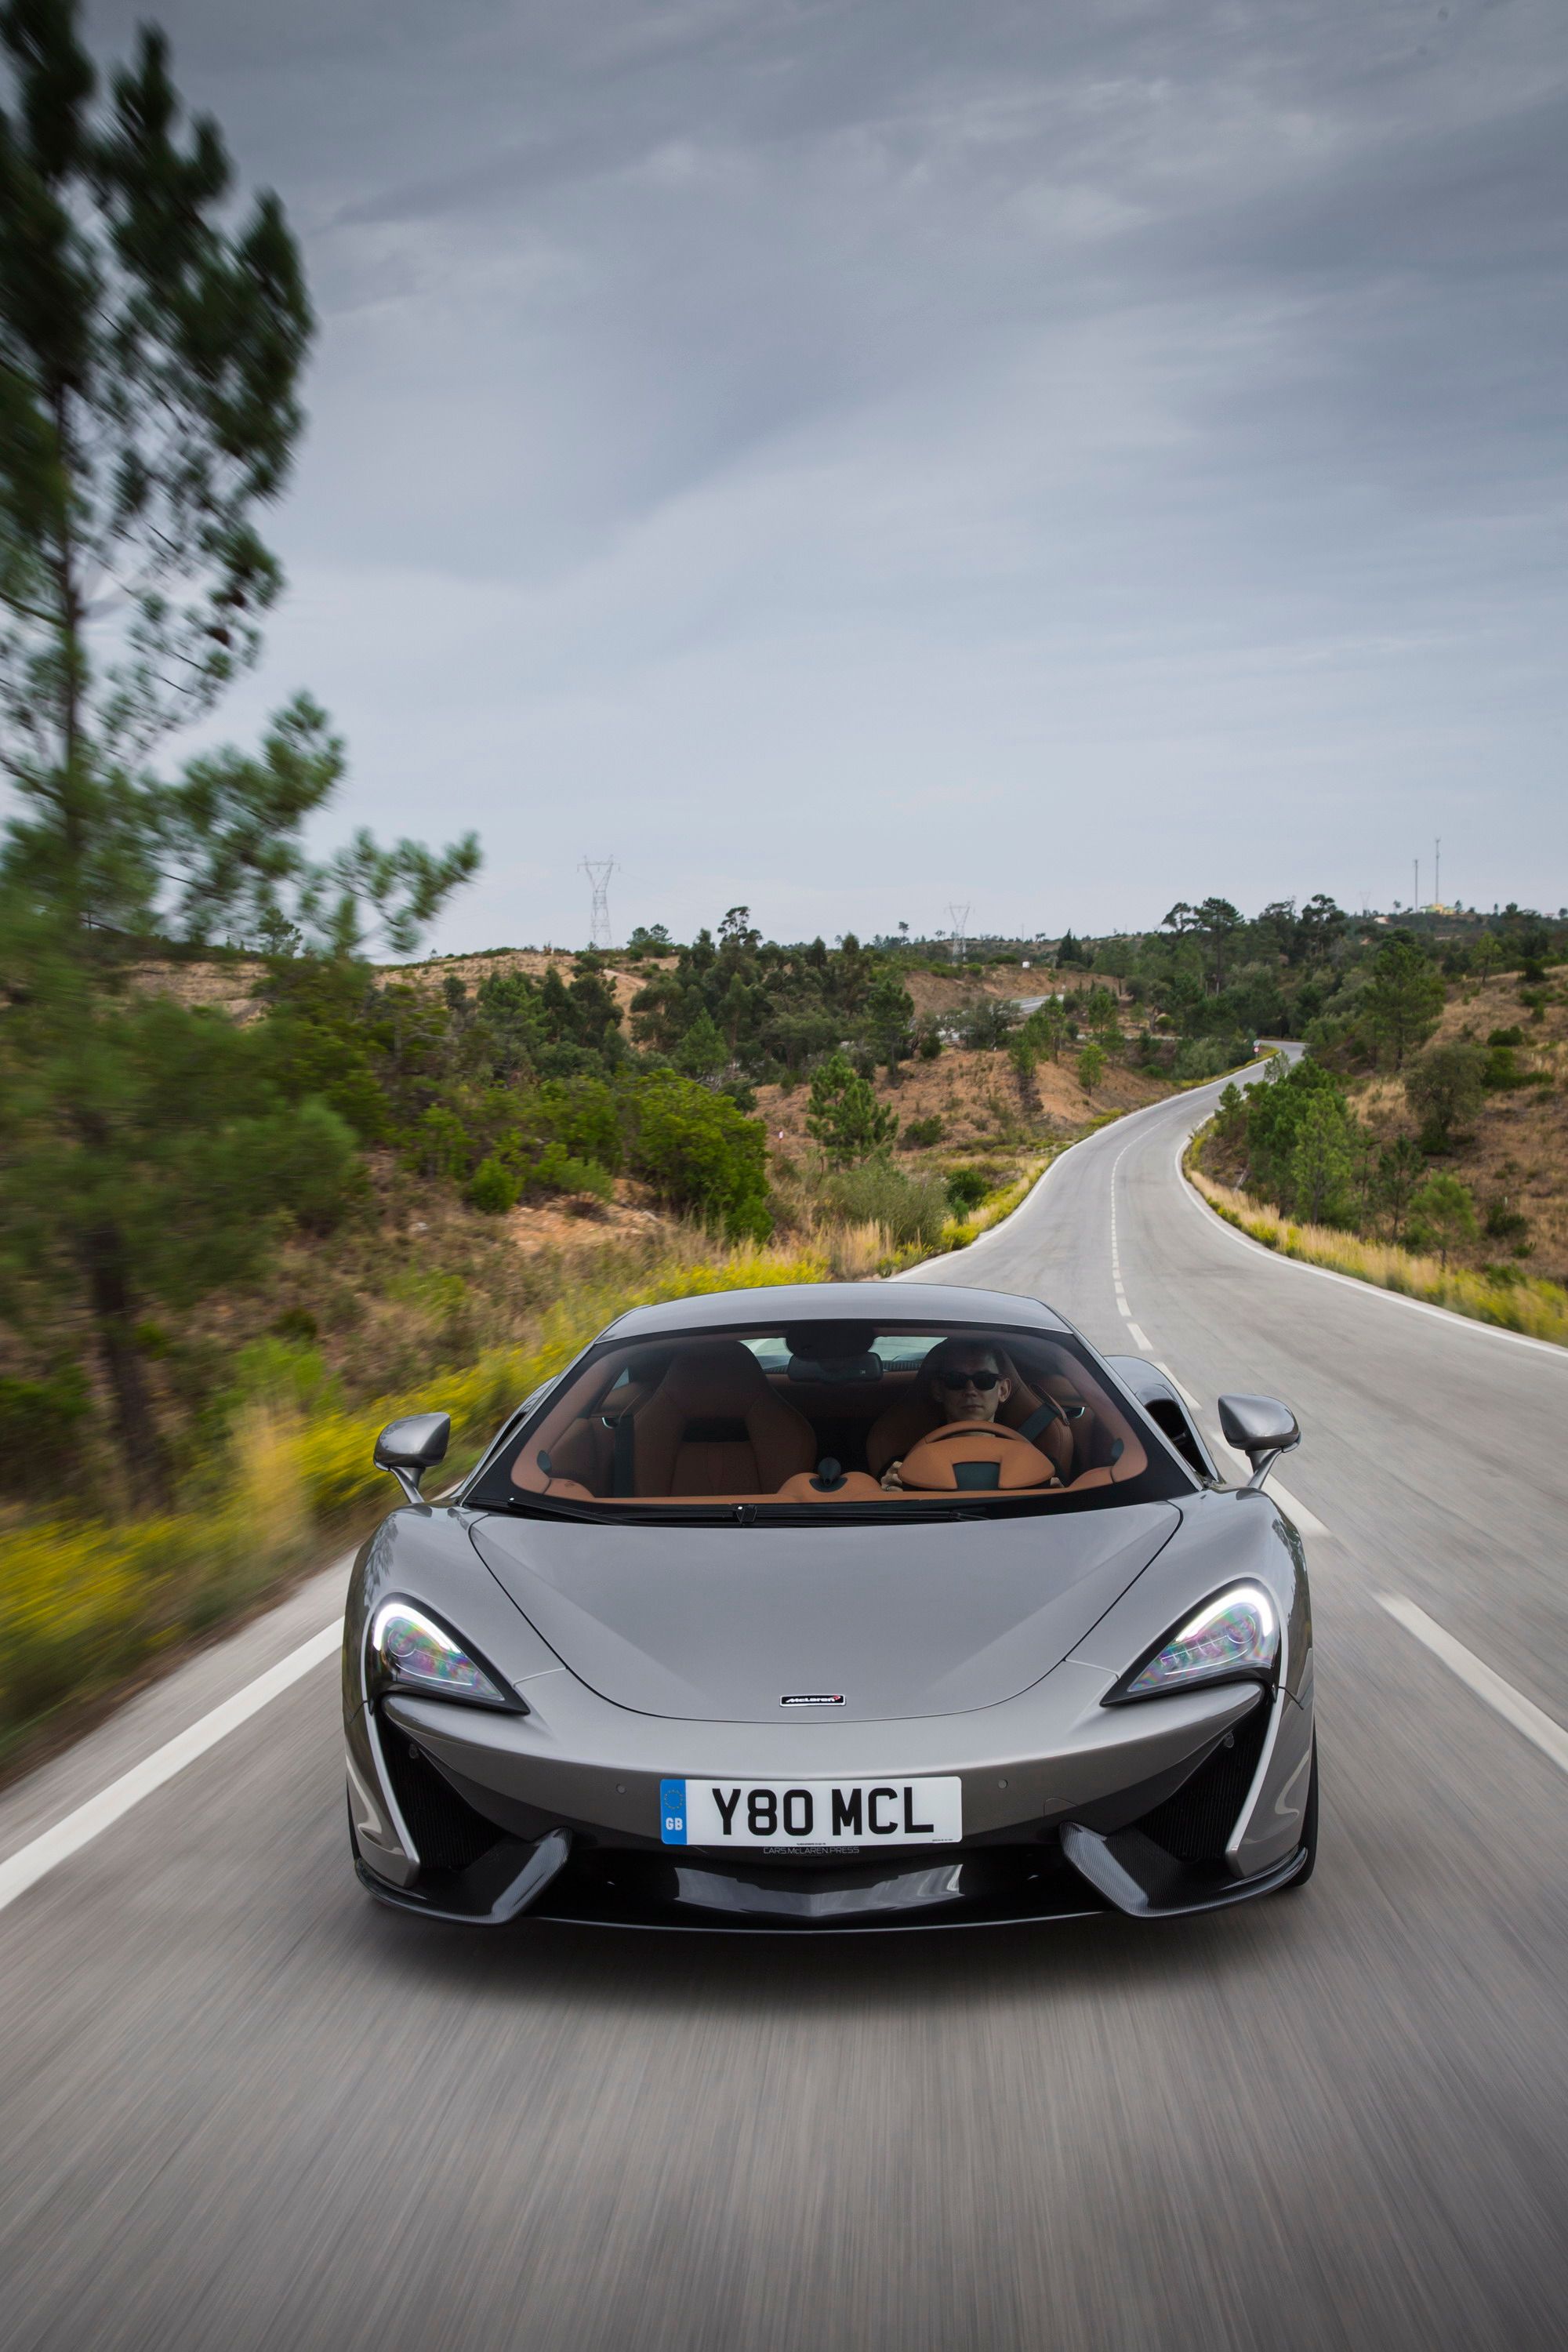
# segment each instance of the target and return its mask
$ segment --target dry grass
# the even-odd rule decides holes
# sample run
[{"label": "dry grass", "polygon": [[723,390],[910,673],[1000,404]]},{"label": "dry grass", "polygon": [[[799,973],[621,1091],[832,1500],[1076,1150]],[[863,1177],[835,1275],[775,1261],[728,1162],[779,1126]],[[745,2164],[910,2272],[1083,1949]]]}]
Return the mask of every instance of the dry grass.
[{"label": "dry grass", "polygon": [[84,1518],[61,1510],[8,1512],[0,1521],[0,1757],[14,1765],[25,1744],[68,1709],[96,1698],[191,1638],[251,1606],[321,1551],[329,1538],[364,1525],[395,1499],[386,1477],[371,1462],[375,1433],[385,1422],[411,1410],[446,1409],[453,1419],[452,1468],[459,1473],[476,1460],[498,1423],[531,1390],[562,1368],[612,1317],[634,1306],[709,1293],[825,1279],[829,1268],[820,1255],[748,1244],[726,1250],[689,1229],[678,1230],[663,1255],[629,1280],[625,1271],[574,1282],[507,1345],[489,1349],[462,1369],[429,1371],[408,1388],[353,1405],[327,1401],[306,1410],[273,1399],[254,1402],[240,1412],[222,1447],[200,1469],[206,1499],[161,1517]]},{"label": "dry grass", "polygon": [[1438,1258],[1412,1253],[1389,1243],[1372,1241],[1340,1230],[1288,1220],[1276,1210],[1208,1177],[1188,1158],[1185,1173],[1196,1190],[1227,1222],[1273,1251],[1538,1339],[1568,1346],[1568,1290],[1541,1278],[1501,1284],[1460,1265],[1444,1266]]}]

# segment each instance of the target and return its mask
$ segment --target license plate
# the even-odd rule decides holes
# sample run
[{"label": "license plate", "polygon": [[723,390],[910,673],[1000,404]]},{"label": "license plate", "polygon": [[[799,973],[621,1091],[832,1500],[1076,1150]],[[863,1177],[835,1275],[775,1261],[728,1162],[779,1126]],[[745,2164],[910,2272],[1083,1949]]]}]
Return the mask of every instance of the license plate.
[{"label": "license plate", "polygon": [[669,1778],[660,1783],[661,1840],[668,1845],[800,1847],[810,1848],[953,1843],[962,1838],[962,1781],[957,1776],[901,1780],[760,1782]]}]

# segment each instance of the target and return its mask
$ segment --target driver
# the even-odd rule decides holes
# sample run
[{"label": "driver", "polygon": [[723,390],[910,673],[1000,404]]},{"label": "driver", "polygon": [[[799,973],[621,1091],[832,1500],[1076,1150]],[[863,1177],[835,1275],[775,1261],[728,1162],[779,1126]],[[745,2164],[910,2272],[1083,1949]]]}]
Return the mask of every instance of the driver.
[{"label": "driver", "polygon": [[[1002,1370],[997,1352],[984,1341],[948,1340],[940,1350],[932,1371],[931,1387],[943,1426],[964,1422],[992,1423],[1011,1391],[1011,1383]],[[901,1459],[890,1463],[880,1482],[884,1489],[902,1491]]]}]

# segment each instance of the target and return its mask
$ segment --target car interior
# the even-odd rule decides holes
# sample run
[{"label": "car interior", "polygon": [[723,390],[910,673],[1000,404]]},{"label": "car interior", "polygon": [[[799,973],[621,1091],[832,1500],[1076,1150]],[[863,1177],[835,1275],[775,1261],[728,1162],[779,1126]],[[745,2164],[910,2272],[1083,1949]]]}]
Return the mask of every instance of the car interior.
[{"label": "car interior", "polygon": [[966,1329],[905,1331],[839,1322],[749,1333],[679,1337],[605,1349],[587,1360],[525,1433],[510,1469],[514,1490],[579,1504],[886,1504],[959,1493],[1057,1496],[1121,1486],[1139,1478],[1150,1458],[1134,1421],[1076,1349],[1048,1336]]}]

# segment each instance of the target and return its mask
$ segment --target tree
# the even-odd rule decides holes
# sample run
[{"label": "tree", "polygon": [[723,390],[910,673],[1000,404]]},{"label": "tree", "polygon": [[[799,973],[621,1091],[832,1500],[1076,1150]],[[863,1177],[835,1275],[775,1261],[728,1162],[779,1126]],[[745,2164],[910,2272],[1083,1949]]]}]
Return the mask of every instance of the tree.
[{"label": "tree", "polygon": [[1092,1040],[1084,1045],[1078,1057],[1077,1071],[1079,1084],[1086,1095],[1091,1095],[1103,1076],[1106,1059],[1104,1049],[1098,1042]]},{"label": "tree", "polygon": [[1042,1050],[1038,1033],[1026,1022],[1009,1038],[1006,1050],[1017,1086],[1022,1106],[1026,1112],[1037,1108],[1038,1101],[1035,1075]]},{"label": "tree", "polygon": [[1446,992],[1442,975],[1410,932],[1403,930],[1394,933],[1377,951],[1363,1002],[1366,1024],[1376,1045],[1392,1058],[1395,1069],[1401,1069],[1406,1057],[1430,1036],[1442,1012]]},{"label": "tree", "polygon": [[1226,983],[1226,968],[1230,943],[1243,926],[1243,918],[1233,903],[1222,898],[1209,897],[1192,911],[1193,924],[1207,945],[1210,960],[1214,993],[1222,993]]},{"label": "tree", "polygon": [[1291,1158],[1290,1169],[1296,1212],[1307,1222],[1320,1224],[1332,1222],[1342,1207],[1352,1171],[1350,1123],[1338,1095],[1325,1089],[1314,1093],[1308,1100]]},{"label": "tree", "polygon": [[1407,1098],[1420,1123],[1419,1139],[1422,1150],[1430,1155],[1448,1151],[1457,1130],[1475,1117],[1480,1107],[1489,1070],[1489,1056],[1486,1049],[1466,1040],[1429,1046],[1405,1071],[1404,1084]]},{"label": "tree", "polygon": [[627,943],[626,953],[633,957],[648,957],[660,956],[670,952],[672,944],[668,928],[661,922],[648,926],[639,925],[634,928]]},{"label": "tree", "polygon": [[773,1227],[767,1200],[765,1130],[758,1120],[744,1117],[728,1098],[688,1079],[660,1071],[637,1081],[628,1104],[630,1166],[668,1206],[696,1214],[732,1238],[765,1239]]},{"label": "tree", "polygon": [[152,1501],[168,1493],[167,1463],[145,1376],[144,1326],[153,1304],[186,1308],[215,1286],[254,1275],[281,1219],[325,1229],[337,1215],[355,1144],[351,1129],[320,1101],[287,1105],[272,1084],[266,1034],[157,999],[134,1000],[85,1015],[66,984],[50,982],[7,1012],[0,1045],[0,1088],[7,1106],[0,1160],[0,1302],[11,1320],[25,1320],[30,1307],[81,1303],[91,1318],[131,1492]]},{"label": "tree", "polygon": [[1380,1152],[1377,1173],[1377,1191],[1382,1202],[1390,1215],[1392,1238],[1396,1244],[1400,1242],[1409,1204],[1425,1174],[1422,1154],[1411,1139],[1404,1136]]},{"label": "tree", "polygon": [[1044,1056],[1054,1063],[1058,1060],[1062,1045],[1071,1032],[1071,1022],[1064,1003],[1055,996],[1047,999],[1028,1015],[1024,1024],[1025,1029],[1037,1038]]},{"label": "tree", "polygon": [[731,1058],[724,1036],[705,1007],[683,1037],[673,1057],[678,1069],[697,1079],[714,1079],[722,1072]]},{"label": "tree", "polygon": [[911,1049],[915,1008],[911,998],[895,970],[883,970],[871,988],[867,1009],[867,1034],[879,1060],[885,1065],[890,1082],[899,1084],[899,1065]]},{"label": "tree", "polygon": [[1450,1250],[1478,1238],[1479,1231],[1473,1197],[1468,1186],[1453,1174],[1431,1174],[1416,1190],[1410,1202],[1412,1223],[1411,1240],[1415,1246],[1428,1239],[1436,1242],[1442,1266],[1446,1270]]},{"label": "tree", "polygon": [[[184,122],[162,34],[147,29],[105,105],[79,36],[77,0],[7,0],[0,22],[15,107],[0,118],[0,755],[15,800],[0,854],[0,981],[14,1007],[0,1042],[8,1116],[0,1147],[0,1181],[19,1215],[7,1247],[21,1286],[72,1279],[94,1329],[132,1489],[153,1494],[164,1484],[137,1329],[144,1297],[195,1297],[258,1249],[277,1210],[303,1207],[339,1181],[344,1129],[321,1108],[279,1101],[260,1039],[218,1045],[210,1017],[124,1003],[125,972],[148,939],[357,949],[367,907],[399,950],[479,861],[472,838],[440,856],[408,843],[383,851],[363,833],[321,866],[304,856],[301,830],[342,777],[343,750],[320,709],[301,696],[272,723],[258,754],[209,751],[169,783],[147,766],[162,738],[205,712],[260,647],[260,622],[282,582],[255,518],[284,486],[301,419],[297,386],[313,326],[298,254],[277,198],[266,193],[237,221],[229,162],[213,121]],[[192,1242],[177,1285],[151,1234],[158,1223]],[[226,1240],[216,1232],[224,1202],[237,1222]]]},{"label": "tree", "polygon": [[805,1120],[807,1131],[822,1147],[829,1165],[837,1169],[856,1164],[890,1147],[899,1125],[897,1116],[879,1103],[869,1081],[859,1076],[842,1052],[836,1052],[821,1064],[813,1076]]}]

